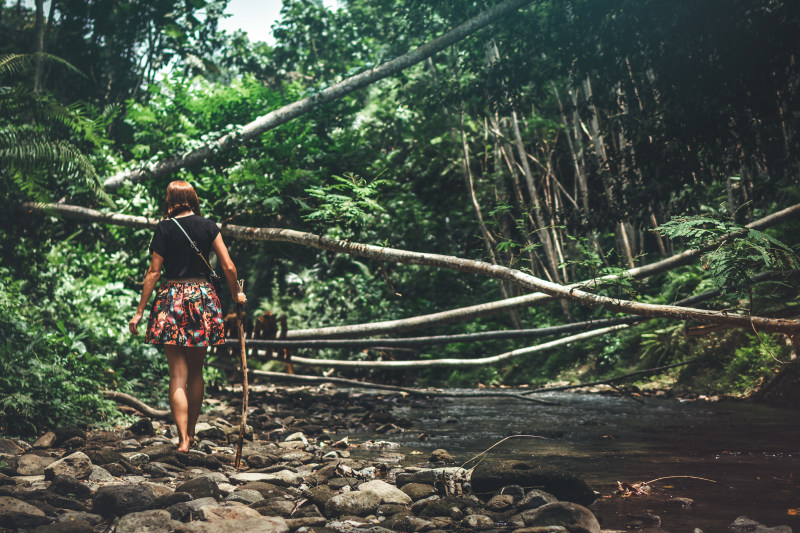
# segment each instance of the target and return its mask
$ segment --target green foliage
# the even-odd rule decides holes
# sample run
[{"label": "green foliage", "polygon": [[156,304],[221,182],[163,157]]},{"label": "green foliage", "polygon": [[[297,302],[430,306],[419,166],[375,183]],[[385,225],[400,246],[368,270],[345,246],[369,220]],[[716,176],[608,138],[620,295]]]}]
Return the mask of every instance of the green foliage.
[{"label": "green foliage", "polygon": [[706,216],[676,217],[660,226],[658,230],[662,235],[672,238],[684,238],[690,247],[701,249],[711,248],[702,255],[703,268],[707,269],[719,287],[728,293],[736,295],[751,295],[753,274],[766,270],[788,270],[797,268],[800,263],[800,259],[792,248],[763,232],[743,227],[732,222]]},{"label": "green foliage", "polygon": [[390,182],[377,179],[370,181],[351,173],[347,173],[343,176],[333,176],[334,183],[332,185],[312,187],[306,190],[312,198],[316,199],[318,204],[316,209],[305,215],[305,220],[321,222],[328,225],[341,225],[350,230],[364,226],[375,218],[375,214],[386,210],[375,200],[380,187]]}]

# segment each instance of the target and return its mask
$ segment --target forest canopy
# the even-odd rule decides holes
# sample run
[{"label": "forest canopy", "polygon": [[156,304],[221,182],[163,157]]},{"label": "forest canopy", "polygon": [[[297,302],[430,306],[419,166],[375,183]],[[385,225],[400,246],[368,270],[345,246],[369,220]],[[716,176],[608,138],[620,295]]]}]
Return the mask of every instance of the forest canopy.
[{"label": "forest canopy", "polygon": [[[36,0],[32,9],[19,2],[0,2],[0,181],[6,191],[0,216],[0,431],[23,435],[70,421],[96,421],[114,412],[100,391],[119,390],[165,406],[164,355],[126,332],[149,260],[150,225],[162,216],[166,184],[184,178],[197,188],[204,216],[220,222],[232,256],[247,283],[251,318],[270,312],[287,319],[287,338],[465,336],[447,344],[423,343],[404,349],[387,346],[295,348],[297,357],[375,362],[480,358],[531,348],[530,354],[487,365],[408,369],[340,368],[336,375],[410,385],[538,385],[615,376],[623,372],[694,361],[647,379],[699,393],[749,393],[796,356],[791,337],[797,315],[797,229],[800,79],[797,69],[799,6],[787,0],[663,1],[606,0],[441,2],[343,0],[332,10],[317,0],[285,0],[272,45],[218,29],[228,1]],[[639,315],[635,323],[540,351],[536,345],[568,336],[557,329],[542,341],[522,336],[475,339],[468,334],[543,328],[613,319]],[[703,298],[683,305],[702,314],[647,313],[703,293]],[[452,258],[463,267],[452,271],[420,254]],[[258,368],[283,369],[283,363],[262,357],[252,360]],[[221,386],[225,372],[209,365],[206,380]],[[326,366],[308,364],[301,372],[319,374]],[[407,261],[397,251],[418,255]]]}]

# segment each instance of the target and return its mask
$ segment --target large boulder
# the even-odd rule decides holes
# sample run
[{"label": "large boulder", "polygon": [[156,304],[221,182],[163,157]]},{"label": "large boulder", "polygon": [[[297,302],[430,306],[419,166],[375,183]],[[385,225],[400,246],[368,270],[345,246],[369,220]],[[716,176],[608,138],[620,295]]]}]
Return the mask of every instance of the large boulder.
[{"label": "large boulder", "polygon": [[18,456],[16,463],[16,473],[20,476],[36,476],[45,474],[45,469],[57,460],[48,456],[43,456],[33,453]]},{"label": "large boulder", "polygon": [[93,464],[89,457],[85,454],[81,452],[75,452],[48,465],[44,470],[45,479],[52,480],[58,475],[66,475],[80,480],[87,479],[92,471]]},{"label": "large boulder", "polygon": [[553,502],[533,510],[525,511],[522,515],[523,521],[527,527],[546,526],[561,526],[565,528],[571,533],[601,533],[601,528],[595,516],[586,508],[572,502]]},{"label": "large boulder", "polygon": [[563,501],[568,501],[588,506],[596,500],[596,494],[582,479],[575,475],[549,466],[527,461],[487,461],[477,465],[471,475],[472,490],[478,494],[488,494],[493,493],[508,485],[517,485],[525,487],[538,487]]},{"label": "large boulder", "polygon": [[172,520],[170,513],[164,510],[150,510],[146,511],[130,513],[121,518],[116,528],[115,533],[140,533],[144,532],[151,533],[168,533],[174,530],[179,523]]},{"label": "large boulder", "polygon": [[176,487],[175,492],[183,492],[191,494],[194,499],[209,497],[219,500],[221,496],[220,490],[216,482],[210,476],[201,476],[192,479]]},{"label": "large boulder", "polygon": [[45,513],[39,508],[15,498],[7,496],[0,496],[0,528],[17,529],[30,528],[45,524],[49,522],[45,517]]},{"label": "large boulder", "polygon": [[391,503],[405,505],[409,505],[412,503],[412,499],[404,492],[390,484],[380,480],[373,480],[360,484],[358,487],[359,491],[369,491],[373,492],[379,496],[382,503]]},{"label": "large boulder", "polygon": [[93,500],[93,511],[106,517],[121,516],[131,513],[149,510],[154,507],[155,497],[152,490],[149,487],[141,485],[112,485],[101,487],[95,494]]},{"label": "large boulder", "polygon": [[375,512],[381,503],[380,496],[373,492],[356,491],[352,491],[336,495],[325,503],[325,512],[327,517],[335,517],[343,515],[361,516],[365,516]]}]

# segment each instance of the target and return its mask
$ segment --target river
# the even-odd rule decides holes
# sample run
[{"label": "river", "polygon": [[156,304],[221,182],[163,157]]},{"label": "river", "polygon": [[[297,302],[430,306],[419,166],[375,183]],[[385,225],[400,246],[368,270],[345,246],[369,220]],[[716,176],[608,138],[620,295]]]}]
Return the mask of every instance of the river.
[{"label": "river", "polygon": [[[787,525],[800,532],[800,417],[797,412],[733,401],[682,401],[677,399],[649,398],[637,401],[629,397],[570,393],[552,393],[536,396],[556,404],[546,406],[505,398],[436,398],[431,400],[404,402],[393,410],[395,414],[413,421],[412,429],[385,438],[402,445],[397,451],[407,454],[404,464],[422,463],[432,449],[446,448],[461,464],[509,435],[532,435],[546,438],[515,438],[507,440],[489,452],[494,458],[535,460],[568,470],[584,478],[601,495],[591,507],[604,529],[628,529],[631,519],[628,515],[648,511],[661,517],[663,531],[680,532],[699,528],[706,532],[725,531],[734,519],[743,514],[768,526]],[[671,476],[682,476],[651,482],[652,494],[624,498],[615,494],[617,482],[636,483]],[[688,510],[668,506],[664,501],[677,497],[690,498],[696,503]]]}]

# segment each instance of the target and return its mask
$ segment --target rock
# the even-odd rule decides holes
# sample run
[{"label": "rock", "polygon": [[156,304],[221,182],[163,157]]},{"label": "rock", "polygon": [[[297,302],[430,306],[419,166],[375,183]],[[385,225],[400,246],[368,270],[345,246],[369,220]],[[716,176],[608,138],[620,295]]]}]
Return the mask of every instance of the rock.
[{"label": "rock", "polygon": [[433,495],[423,499],[417,501],[412,504],[411,509],[415,514],[420,514],[424,508],[431,503],[440,499],[439,495]]},{"label": "rock", "polygon": [[154,478],[170,477],[170,472],[159,463],[148,463],[142,466],[142,471],[146,474]]},{"label": "rock", "polygon": [[210,497],[219,500],[221,496],[219,488],[216,482],[208,476],[199,476],[201,477],[194,478],[176,487],[175,491],[189,493],[195,499]]},{"label": "rock", "polygon": [[295,509],[295,503],[290,500],[282,498],[269,498],[252,504],[252,508],[257,510],[261,515],[270,516],[280,516],[285,518],[290,517]]},{"label": "rock", "polygon": [[70,497],[63,496],[51,491],[45,491],[43,494],[46,503],[58,509],[67,509],[82,512],[87,510],[86,506],[80,502]]},{"label": "rock", "polygon": [[57,437],[55,433],[51,431],[46,433],[40,437],[34,442],[33,447],[35,449],[43,449],[52,448],[55,444],[57,440]]},{"label": "rock", "polygon": [[158,497],[154,501],[153,507],[157,509],[164,509],[176,504],[186,502],[192,500],[192,495],[184,492],[174,492],[170,494]]},{"label": "rock", "polygon": [[510,494],[499,494],[494,496],[488,501],[486,505],[487,509],[493,511],[498,512],[506,510],[510,508],[514,505],[514,496]]},{"label": "rock", "polygon": [[18,455],[23,453],[25,451],[18,444],[13,441],[9,439],[0,439],[0,453],[12,455]]},{"label": "rock", "polygon": [[409,510],[407,506],[398,504],[381,504],[376,511],[377,516],[392,516],[399,513],[408,513]]},{"label": "rock", "polygon": [[150,510],[146,511],[130,513],[121,518],[115,530],[115,533],[140,533],[144,532],[151,533],[168,533],[174,529],[178,524],[173,521],[169,512],[162,510]]},{"label": "rock", "polygon": [[534,489],[530,491],[519,501],[517,505],[520,510],[534,509],[550,503],[558,502],[558,499],[553,495],[543,491]]},{"label": "rock", "polygon": [[72,450],[84,447],[86,444],[86,439],[79,436],[75,436],[68,439],[61,443],[62,447],[68,450]]},{"label": "rock", "polygon": [[176,527],[175,533],[229,533],[234,530],[237,533],[287,533],[289,529],[285,520],[278,517],[261,517],[235,520],[228,520],[220,522],[194,522],[187,524],[182,524]]},{"label": "rock", "polygon": [[[460,520],[464,516],[470,514],[482,514],[483,504],[477,497],[470,495],[455,495],[442,498],[432,499],[422,510],[422,515],[429,517],[446,516]],[[416,504],[412,508],[412,510],[416,508]]]},{"label": "rock", "polygon": [[128,430],[135,435],[151,436],[155,436],[155,429],[152,422],[149,418],[144,418],[137,421],[130,426]]},{"label": "rock", "polygon": [[661,520],[660,516],[648,512],[642,513],[630,514],[626,515],[626,526],[629,529],[639,529],[657,527],[661,526]]},{"label": "rock", "polygon": [[318,527],[326,525],[326,519],[323,517],[302,517],[300,518],[296,518],[286,519],[285,521],[290,531],[295,531],[302,527],[309,528],[314,528],[314,531],[321,531]]},{"label": "rock", "polygon": [[374,480],[363,483],[358,486],[358,491],[368,491],[373,492],[379,496],[381,503],[394,503],[404,505],[409,505],[412,503],[412,499],[404,492],[390,484],[380,480]]},{"label": "rock", "polygon": [[336,493],[331,488],[326,485],[319,485],[321,486],[312,487],[304,491],[304,495],[312,502],[322,508],[324,508],[326,504]]},{"label": "rock", "polygon": [[431,452],[431,454],[429,458],[429,462],[433,463],[446,464],[453,464],[454,460],[448,451],[441,449],[436,449]]},{"label": "rock", "polygon": [[[128,473],[124,466],[120,463],[107,463],[109,464],[103,465],[103,469],[113,478],[114,476],[118,477],[123,476]],[[91,471],[94,472],[94,469]]]},{"label": "rock", "polygon": [[94,533],[94,529],[91,523],[84,520],[78,519],[74,520],[66,521],[43,525],[31,530],[31,533]]},{"label": "rock", "polygon": [[526,527],[558,525],[564,527],[571,533],[600,533],[601,529],[597,520],[589,510],[582,506],[572,502],[555,502],[544,505],[538,509],[525,511],[522,516]]},{"label": "rock", "polygon": [[201,515],[203,520],[210,522],[233,520],[239,520],[251,518],[258,518],[262,515],[258,511],[238,502],[225,502],[220,504],[204,506],[201,510]]},{"label": "rock", "polygon": [[148,455],[152,461],[157,461],[166,457],[170,457],[175,455],[175,447],[171,444],[156,444],[147,446],[139,450],[140,452]]},{"label": "rock", "polygon": [[17,457],[16,474],[22,476],[26,476],[45,475],[45,468],[56,461],[54,458],[41,456],[36,454],[25,454]]},{"label": "rock", "polygon": [[[526,527],[515,529],[512,533],[569,533],[569,530],[562,526],[537,526],[535,527]],[[604,530],[604,533],[626,533],[623,531],[618,532],[607,530],[609,531]]]},{"label": "rock", "polygon": [[376,511],[381,502],[379,496],[373,492],[353,491],[336,495],[327,502],[325,506],[325,513],[328,518],[345,515],[365,516]]},{"label": "rock", "polygon": [[93,511],[106,517],[119,516],[123,516],[129,513],[143,511],[152,509],[154,504],[155,498],[152,491],[149,487],[138,485],[108,485],[100,488],[95,494],[93,500]]},{"label": "rock", "polygon": [[745,516],[739,516],[733,523],[728,526],[729,530],[735,533],[792,533],[792,529],[788,526],[784,525],[772,527],[768,527],[760,523]]},{"label": "rock", "polygon": [[241,486],[236,490],[254,490],[260,493],[264,498],[268,498],[280,496],[290,495],[290,492],[294,490],[264,482],[251,482]]},{"label": "rock", "polygon": [[62,474],[58,474],[53,480],[49,489],[61,495],[83,500],[89,498],[91,495],[91,490],[86,486],[82,484],[76,479],[74,477]]},{"label": "rock", "polygon": [[251,454],[244,457],[245,460],[250,467],[258,469],[267,467],[274,464],[279,461],[274,455],[268,454]]},{"label": "rock", "polygon": [[[418,483],[422,484],[435,485],[436,481],[436,473],[431,469],[422,470],[413,472],[402,472],[397,474],[396,479],[397,486],[402,488],[405,485],[411,483]],[[495,492],[493,490],[489,492]]]},{"label": "rock", "polygon": [[486,461],[477,465],[471,475],[472,490],[477,493],[493,493],[508,485],[533,486],[540,487],[560,500],[573,502],[583,505],[590,505],[596,498],[595,492],[581,479],[573,474],[545,465],[538,464],[533,462],[511,461]]},{"label": "rock", "polygon": [[205,425],[209,427],[204,427],[201,429],[197,429],[195,434],[197,438],[201,439],[220,440],[224,440],[226,437],[226,433],[222,428],[215,426],[210,426],[207,424]]},{"label": "rock", "polygon": [[205,465],[206,459],[206,455],[202,453],[194,451],[184,452],[175,451],[174,454],[175,458],[184,466],[189,467],[201,467]]},{"label": "rock", "polygon": [[139,452],[130,454],[125,458],[131,465],[136,466],[141,466],[149,462],[151,458],[147,454]]},{"label": "rock", "polygon": [[86,441],[87,435],[85,431],[79,428],[70,426],[58,428],[54,430],[56,437],[56,446],[63,446],[63,444],[71,438],[78,437]]},{"label": "rock", "polygon": [[247,505],[250,505],[260,501],[264,501],[264,497],[258,491],[252,490],[238,490],[233,492],[224,498],[224,501],[234,501],[243,503]]},{"label": "rock", "polygon": [[104,521],[103,517],[97,514],[84,512],[73,511],[69,511],[55,517],[57,522],[64,522],[85,521],[94,527],[100,524]]},{"label": "rock", "polygon": [[209,505],[216,505],[217,501],[213,498],[202,498],[174,504],[164,509],[168,511],[174,520],[188,521],[200,518],[202,515],[202,508]]},{"label": "rock", "polygon": [[417,501],[429,497],[437,492],[435,488],[431,485],[419,483],[410,483],[403,485],[400,489],[412,499],[412,501]]},{"label": "rock", "polygon": [[45,513],[39,508],[12,497],[6,496],[0,496],[0,528],[19,529],[30,528],[46,524],[50,521],[45,517]]},{"label": "rock", "polygon": [[677,509],[691,509],[694,504],[694,500],[689,498],[681,497],[674,497],[665,501],[665,505],[670,508]]},{"label": "rock", "polygon": [[232,483],[237,483],[242,484],[257,481],[266,482],[281,486],[300,486],[303,482],[303,476],[299,473],[288,470],[281,470],[281,471],[270,473],[261,473],[241,472],[231,475],[230,479]]},{"label": "rock", "polygon": [[300,450],[291,450],[283,453],[279,456],[279,461],[284,462],[289,462],[296,461],[303,464],[309,463],[316,459],[316,455]]},{"label": "rock", "polygon": [[465,516],[460,523],[465,527],[476,530],[485,530],[495,528],[495,521],[491,518],[487,516],[478,514],[473,514]]},{"label": "rock", "polygon": [[0,486],[12,485],[16,485],[16,483],[14,479],[10,476],[4,474],[0,474]]},{"label": "rock", "polygon": [[92,470],[92,463],[88,456],[81,452],[76,452],[52,463],[45,468],[44,474],[46,480],[52,480],[58,475],[67,475],[80,480],[88,478]]}]

